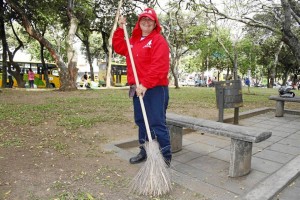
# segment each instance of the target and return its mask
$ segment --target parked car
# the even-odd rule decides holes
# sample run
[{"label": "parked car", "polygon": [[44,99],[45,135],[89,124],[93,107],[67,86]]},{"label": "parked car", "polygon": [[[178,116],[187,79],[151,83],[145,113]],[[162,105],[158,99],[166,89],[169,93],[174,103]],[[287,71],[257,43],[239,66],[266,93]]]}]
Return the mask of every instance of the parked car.
[{"label": "parked car", "polygon": [[195,82],[195,86],[198,87],[206,87],[207,85],[205,81],[203,80],[196,80]]},{"label": "parked car", "polygon": [[195,80],[193,79],[189,79],[185,82],[187,82],[187,86],[195,86],[196,84]]},{"label": "parked car", "polygon": [[179,81],[179,85],[182,86],[196,86],[196,84],[195,80],[191,79],[186,79],[188,80]]}]

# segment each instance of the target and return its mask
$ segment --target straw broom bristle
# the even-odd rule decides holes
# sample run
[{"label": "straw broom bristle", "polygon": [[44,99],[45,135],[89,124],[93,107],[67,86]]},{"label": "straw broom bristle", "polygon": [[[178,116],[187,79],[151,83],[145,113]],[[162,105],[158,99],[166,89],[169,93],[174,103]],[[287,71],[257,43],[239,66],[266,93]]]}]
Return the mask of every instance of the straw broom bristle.
[{"label": "straw broom bristle", "polygon": [[147,195],[158,196],[169,193],[171,189],[171,182],[170,173],[168,168],[160,151],[158,143],[154,139],[153,141],[145,143],[145,148],[147,155],[147,159],[144,164],[131,182],[130,191],[136,193],[140,195]]}]

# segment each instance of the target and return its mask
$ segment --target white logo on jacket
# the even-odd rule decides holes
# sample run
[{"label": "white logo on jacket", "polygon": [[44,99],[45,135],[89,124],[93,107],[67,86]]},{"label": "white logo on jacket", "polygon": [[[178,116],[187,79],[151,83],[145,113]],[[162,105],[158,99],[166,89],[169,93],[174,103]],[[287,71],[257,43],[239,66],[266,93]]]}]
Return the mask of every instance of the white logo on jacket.
[{"label": "white logo on jacket", "polygon": [[142,48],[151,48],[152,42],[152,40],[151,40]]}]

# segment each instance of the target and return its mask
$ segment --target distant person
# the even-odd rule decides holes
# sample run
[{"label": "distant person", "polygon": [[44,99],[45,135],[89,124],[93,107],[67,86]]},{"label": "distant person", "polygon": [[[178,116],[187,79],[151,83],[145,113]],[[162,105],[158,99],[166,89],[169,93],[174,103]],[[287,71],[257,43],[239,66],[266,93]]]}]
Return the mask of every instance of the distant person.
[{"label": "distant person", "polygon": [[245,85],[249,87],[250,87],[250,81],[248,77],[245,79]]},{"label": "distant person", "polygon": [[28,75],[29,86],[30,88],[34,88],[34,79],[35,75],[31,68],[29,68]]},{"label": "distant person", "polygon": [[245,84],[248,88],[248,93],[250,93],[250,79],[247,77],[245,80]]},{"label": "distant person", "polygon": [[88,88],[89,88],[88,81],[88,75],[86,71],[83,76],[83,80],[84,84],[83,82],[83,87]]},{"label": "distant person", "polygon": [[209,77],[208,81],[207,85],[208,83],[208,87],[212,87],[212,79]]}]

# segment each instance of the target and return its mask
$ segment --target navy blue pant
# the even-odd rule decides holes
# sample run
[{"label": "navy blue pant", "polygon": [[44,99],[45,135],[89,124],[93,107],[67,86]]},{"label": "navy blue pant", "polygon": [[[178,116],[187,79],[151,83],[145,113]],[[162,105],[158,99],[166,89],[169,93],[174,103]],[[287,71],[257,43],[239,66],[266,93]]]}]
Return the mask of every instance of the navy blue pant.
[{"label": "navy blue pant", "polygon": [[[168,104],[169,98],[169,91],[167,86],[158,86],[147,90],[143,99],[148,120],[152,138],[157,140],[160,146],[162,154],[165,160],[171,161],[172,155],[171,150],[170,137],[168,128],[166,125],[166,112]],[[135,95],[133,98],[134,110],[134,116],[135,122],[139,128],[139,142],[142,146],[148,139],[143,116],[142,112],[139,98]],[[141,148],[143,153],[144,149]]]}]

